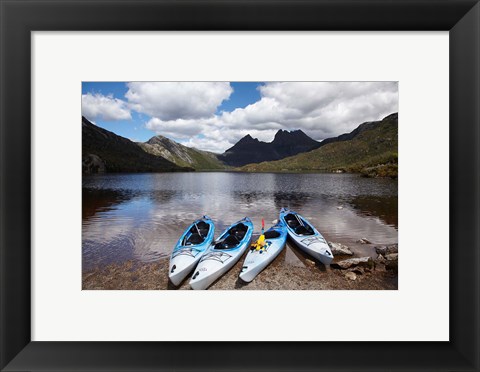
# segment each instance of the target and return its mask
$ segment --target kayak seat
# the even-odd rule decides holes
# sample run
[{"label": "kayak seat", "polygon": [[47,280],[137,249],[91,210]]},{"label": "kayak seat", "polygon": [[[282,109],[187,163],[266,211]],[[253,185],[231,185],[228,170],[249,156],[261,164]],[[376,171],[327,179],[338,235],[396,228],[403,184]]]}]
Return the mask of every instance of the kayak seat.
[{"label": "kayak seat", "polygon": [[246,233],[246,231],[236,231],[235,233],[235,237],[239,240],[237,241],[241,241],[244,237]]},{"label": "kayak seat", "polygon": [[281,235],[278,231],[274,230],[270,230],[266,232],[265,231],[264,237],[265,235],[265,239],[273,239],[277,238]]},{"label": "kayak seat", "polygon": [[314,231],[308,226],[301,226],[301,225],[295,228],[295,233],[299,235],[313,235],[314,233]]},{"label": "kayak seat", "polygon": [[290,214],[285,217],[285,220],[289,227],[290,227],[293,229],[301,225],[295,216],[291,214]]},{"label": "kayak seat", "polygon": [[204,238],[200,235],[197,233],[192,233],[188,239],[186,241],[186,245],[194,245],[201,244],[204,240]]},{"label": "kayak seat", "polygon": [[236,247],[239,243],[239,240],[235,237],[237,236],[230,235],[225,239],[224,243],[227,249]]},{"label": "kayak seat", "polygon": [[197,226],[202,236],[207,236],[210,229],[210,225],[207,223],[203,221],[202,221],[198,223]]},{"label": "kayak seat", "polygon": [[227,238],[220,242],[216,244],[215,245],[214,249],[230,249],[235,247],[240,243],[234,235],[229,235]]},{"label": "kayak seat", "polygon": [[209,228],[209,224],[204,221],[201,221],[197,223],[198,228],[201,229],[206,229],[204,228],[208,229]]},{"label": "kayak seat", "polygon": [[231,235],[235,236],[238,241],[241,241],[244,237],[248,229],[248,227],[242,223],[240,223],[229,229],[228,233]]}]

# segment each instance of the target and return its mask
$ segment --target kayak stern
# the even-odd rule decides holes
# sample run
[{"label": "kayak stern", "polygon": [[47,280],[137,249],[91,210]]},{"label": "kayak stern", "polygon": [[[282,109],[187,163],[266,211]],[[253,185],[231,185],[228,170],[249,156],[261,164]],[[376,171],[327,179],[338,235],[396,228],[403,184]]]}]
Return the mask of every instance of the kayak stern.
[{"label": "kayak stern", "polygon": [[305,251],[315,258],[323,264],[326,265],[330,265],[334,257],[327,243],[325,243],[322,241],[318,241],[312,244],[300,246]]}]

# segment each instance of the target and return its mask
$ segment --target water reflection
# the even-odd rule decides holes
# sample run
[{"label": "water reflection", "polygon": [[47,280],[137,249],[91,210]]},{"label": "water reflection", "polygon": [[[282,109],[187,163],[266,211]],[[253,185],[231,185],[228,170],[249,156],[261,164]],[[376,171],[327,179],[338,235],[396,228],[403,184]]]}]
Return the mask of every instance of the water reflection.
[{"label": "water reflection", "polygon": [[136,174],[111,174],[85,177],[83,181],[82,245],[84,270],[100,265],[127,260],[153,261],[168,256],[181,233],[193,220],[204,214],[210,215],[216,225],[216,236],[231,223],[245,216],[250,216],[258,232],[263,217],[268,225],[277,218],[280,208],[286,206],[296,210],[312,222],[330,240],[351,243],[364,236],[373,242],[384,243],[397,242],[398,212],[397,182],[392,180],[365,179],[354,175],[338,174],[256,174],[234,173],[199,173]]},{"label": "water reflection", "polygon": [[385,223],[398,229],[398,196],[387,196],[383,197],[379,196],[374,197],[368,196],[358,196],[351,199],[349,202],[352,206],[362,214],[366,216],[370,216],[380,218]]},{"label": "water reflection", "polygon": [[95,215],[97,212],[106,211],[112,208],[113,206],[131,198],[132,197],[131,193],[125,192],[121,192],[117,190],[103,189],[96,189],[82,188],[82,219],[85,220]]}]

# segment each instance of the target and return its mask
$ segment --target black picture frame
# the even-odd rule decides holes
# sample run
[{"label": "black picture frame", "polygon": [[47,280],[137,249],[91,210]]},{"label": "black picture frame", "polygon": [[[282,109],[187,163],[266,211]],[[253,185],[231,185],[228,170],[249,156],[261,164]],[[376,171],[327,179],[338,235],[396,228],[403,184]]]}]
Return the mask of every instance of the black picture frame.
[{"label": "black picture frame", "polygon": [[[62,371],[231,370],[273,370],[278,371],[325,370],[423,370],[479,371],[479,326],[479,196],[480,16],[480,6],[476,0],[336,0],[263,0],[257,1],[171,0],[98,0],[0,0],[1,51],[0,102],[0,261],[0,368],[5,371]],[[31,32],[39,30],[111,30],[274,30],[449,30],[450,50],[450,290],[450,342],[277,342],[259,343],[219,342],[209,343],[177,342],[31,342],[31,335],[31,180]],[[369,332],[367,326],[358,332]]]}]

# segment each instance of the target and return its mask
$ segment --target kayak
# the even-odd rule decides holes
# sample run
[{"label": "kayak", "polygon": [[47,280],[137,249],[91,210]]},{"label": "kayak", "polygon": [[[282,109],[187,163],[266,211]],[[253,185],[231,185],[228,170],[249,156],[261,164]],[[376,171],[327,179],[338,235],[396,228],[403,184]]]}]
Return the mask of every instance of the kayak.
[{"label": "kayak", "polygon": [[245,218],[233,224],[225,230],[221,236],[214,242],[210,246],[201,258],[195,270],[189,285],[194,289],[206,289],[217,279],[227,272],[240,258],[244,253],[250,244],[253,231],[253,224],[249,218]]},{"label": "kayak", "polygon": [[262,247],[257,240],[256,247],[253,243],[246,256],[239,278],[246,282],[250,282],[264,269],[276,258],[285,246],[287,237],[287,230],[285,226],[282,222],[279,222],[264,233],[264,242]]},{"label": "kayak", "polygon": [[280,219],[286,226],[288,234],[298,247],[321,262],[325,265],[329,265],[333,259],[333,255],[327,242],[323,236],[316,230],[314,226],[303,217],[297,213],[286,208],[282,208],[280,212]]},{"label": "kayak", "polygon": [[170,260],[169,271],[169,279],[174,285],[178,286],[193,269],[212,242],[214,238],[214,222],[207,216],[203,216],[202,218],[195,221],[188,227],[179,239],[173,250]]}]

